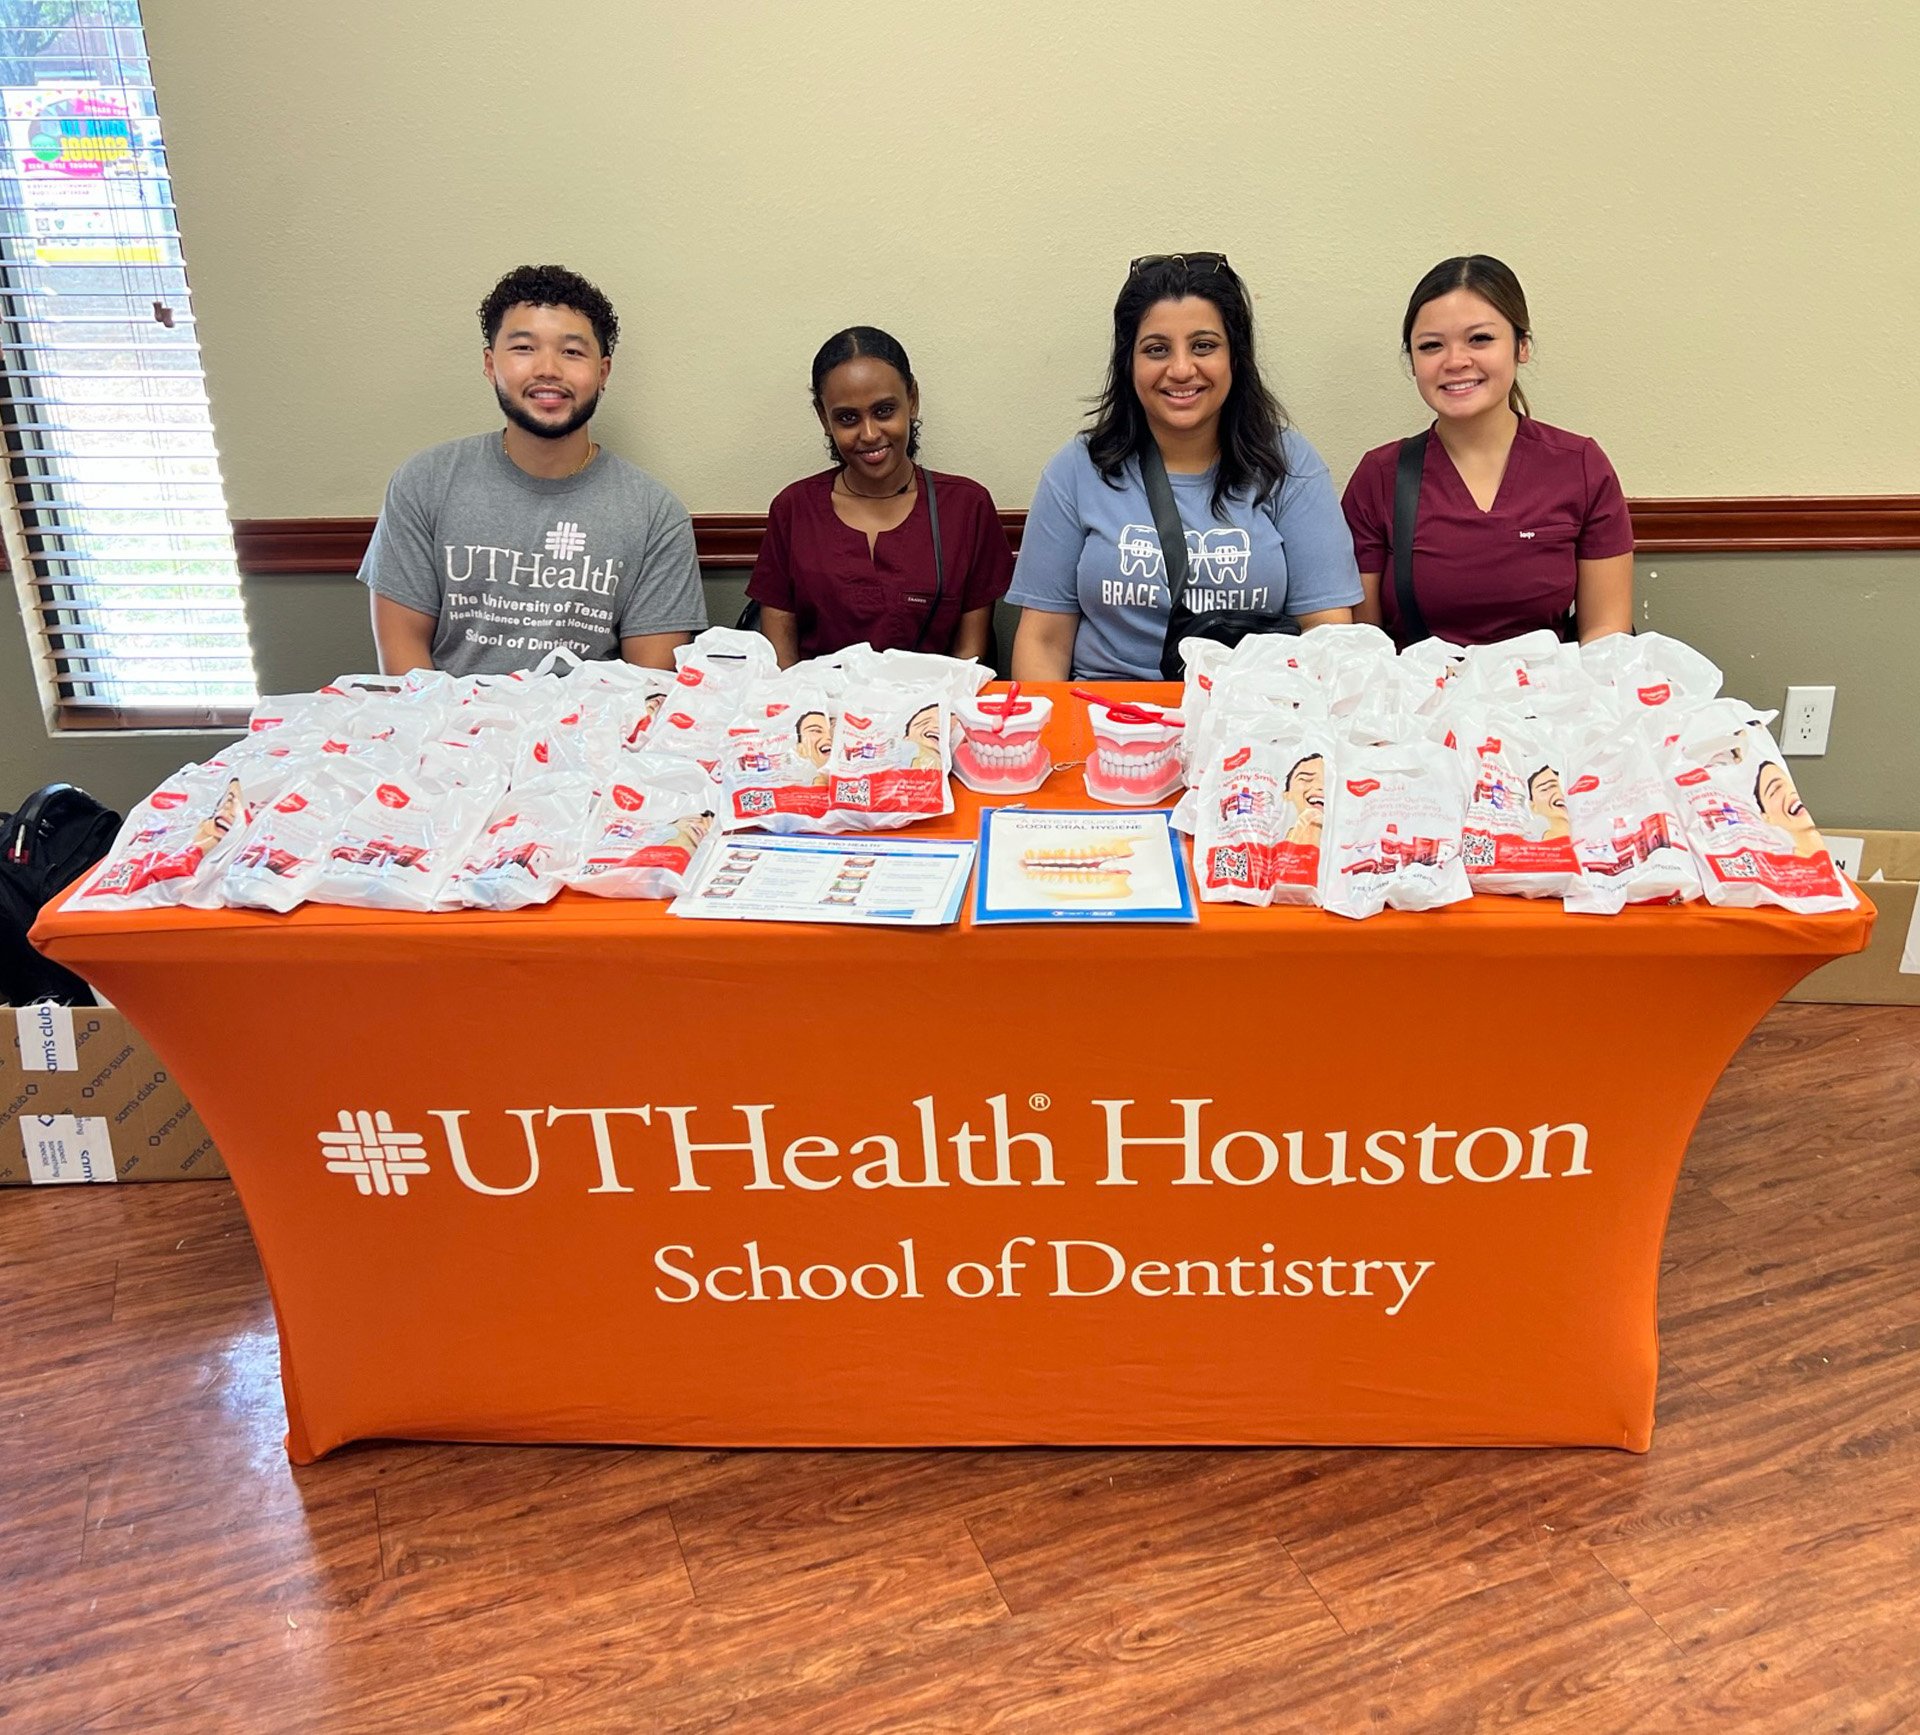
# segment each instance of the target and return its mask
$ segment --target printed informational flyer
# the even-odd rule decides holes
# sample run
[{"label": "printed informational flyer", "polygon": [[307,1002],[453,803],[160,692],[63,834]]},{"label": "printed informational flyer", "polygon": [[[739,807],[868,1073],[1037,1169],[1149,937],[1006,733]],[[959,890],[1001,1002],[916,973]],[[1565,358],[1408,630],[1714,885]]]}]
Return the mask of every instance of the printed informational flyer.
[{"label": "printed informational flyer", "polygon": [[973,915],[974,923],[1075,921],[1190,922],[1197,918],[1183,852],[1168,810],[1103,811],[1002,808],[984,812]]},{"label": "printed informational flyer", "polygon": [[688,889],[669,904],[670,913],[692,918],[930,926],[947,925],[957,921],[977,846],[970,840],[881,841],[813,836],[767,836],[737,833],[712,841]]}]

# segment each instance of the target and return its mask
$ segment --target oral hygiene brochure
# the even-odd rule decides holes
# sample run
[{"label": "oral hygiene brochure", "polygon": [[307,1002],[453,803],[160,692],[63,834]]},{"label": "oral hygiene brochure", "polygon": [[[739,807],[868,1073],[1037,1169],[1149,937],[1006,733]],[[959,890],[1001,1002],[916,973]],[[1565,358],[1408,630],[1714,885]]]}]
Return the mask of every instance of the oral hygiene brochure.
[{"label": "oral hygiene brochure", "polygon": [[983,813],[973,915],[975,925],[1010,922],[1193,922],[1197,915],[1184,856],[1168,810],[1036,810],[1003,807]]}]

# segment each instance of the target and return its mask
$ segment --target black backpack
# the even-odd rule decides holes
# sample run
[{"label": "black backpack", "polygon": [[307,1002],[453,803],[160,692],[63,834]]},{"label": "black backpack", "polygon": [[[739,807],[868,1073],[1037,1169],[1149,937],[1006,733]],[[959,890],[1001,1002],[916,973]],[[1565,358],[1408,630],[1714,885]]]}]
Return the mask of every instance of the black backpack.
[{"label": "black backpack", "polygon": [[32,794],[14,815],[0,814],[0,1004],[23,1005],[46,999],[77,1005],[94,1004],[94,995],[83,980],[33,949],[26,937],[41,908],[108,853],[119,828],[121,816],[72,785],[55,782]]}]

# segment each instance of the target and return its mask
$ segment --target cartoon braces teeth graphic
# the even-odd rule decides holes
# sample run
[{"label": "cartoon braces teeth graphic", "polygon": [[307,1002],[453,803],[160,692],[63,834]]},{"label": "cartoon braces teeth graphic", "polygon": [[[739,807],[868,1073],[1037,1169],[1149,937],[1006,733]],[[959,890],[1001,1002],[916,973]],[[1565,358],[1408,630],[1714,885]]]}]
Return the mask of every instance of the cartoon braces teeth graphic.
[{"label": "cartoon braces teeth graphic", "polygon": [[1088,703],[1095,744],[1085,768],[1085,785],[1093,799],[1109,805],[1142,807],[1156,804],[1180,788],[1183,780],[1179,756],[1179,723],[1166,720],[1133,721],[1124,719],[1131,707],[1110,708],[1097,703]]},{"label": "cartoon braces teeth graphic", "polygon": [[1165,569],[1163,553],[1155,530],[1151,525],[1125,524],[1118,538],[1119,570],[1122,577],[1158,581],[1164,577]]},{"label": "cartoon braces teeth graphic", "polygon": [[952,710],[960,732],[953,754],[953,772],[966,787],[984,793],[1025,793],[1039,788],[1053,771],[1052,761],[1041,737],[1051,717],[1052,701],[1045,697],[1014,697],[1009,710],[1007,696],[995,695],[960,701]]},{"label": "cartoon braces teeth graphic", "polygon": [[1132,837],[1119,837],[1094,845],[1028,849],[1018,858],[1022,876],[1044,889],[1048,897],[1084,901],[1125,899],[1131,891],[1131,859],[1134,853]]},{"label": "cartoon braces teeth graphic", "polygon": [[1246,531],[1237,527],[1186,533],[1192,581],[1198,586],[1236,589],[1241,586],[1250,563],[1250,537]]}]

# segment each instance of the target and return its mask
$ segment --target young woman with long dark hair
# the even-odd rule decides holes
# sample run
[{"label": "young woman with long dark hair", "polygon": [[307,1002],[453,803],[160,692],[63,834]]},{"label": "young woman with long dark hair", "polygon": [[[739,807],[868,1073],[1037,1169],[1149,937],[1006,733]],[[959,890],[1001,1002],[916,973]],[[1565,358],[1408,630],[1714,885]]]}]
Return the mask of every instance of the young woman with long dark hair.
[{"label": "young woman with long dark hair", "polygon": [[[1461,644],[1485,644],[1540,628],[1563,630],[1571,618],[1582,640],[1631,629],[1633,532],[1627,506],[1612,466],[1594,440],[1534,420],[1516,374],[1531,358],[1533,334],[1524,291],[1509,267],[1488,255],[1444,259],[1416,284],[1403,318],[1402,343],[1419,394],[1433,415],[1423,459],[1410,573],[1415,601],[1429,634]],[[1355,616],[1408,638],[1396,590],[1393,538],[1396,477],[1401,441],[1371,450],[1359,463],[1343,498],[1366,597]]]},{"label": "young woman with long dark hair", "polygon": [[1349,620],[1362,591],[1327,466],[1287,420],[1259,373],[1249,295],[1223,254],[1197,252],[1136,259],[1115,304],[1109,372],[1089,430],[1057,453],[1042,474],[1025,529],[1009,599],[1023,606],[1010,671],[1016,679],[1160,679],[1170,605],[1167,567],[1142,465],[1156,454],[1168,479],[1187,547],[1187,607],[1269,617],[1293,615],[1302,628]]}]

